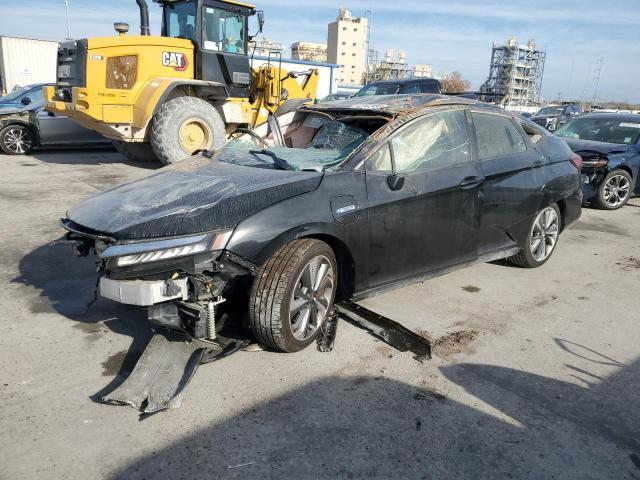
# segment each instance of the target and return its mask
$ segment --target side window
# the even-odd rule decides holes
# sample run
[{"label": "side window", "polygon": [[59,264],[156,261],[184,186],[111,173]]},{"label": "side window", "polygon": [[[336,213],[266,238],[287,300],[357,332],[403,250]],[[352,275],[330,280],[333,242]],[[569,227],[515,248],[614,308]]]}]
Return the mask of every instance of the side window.
[{"label": "side window", "polygon": [[438,84],[434,82],[422,82],[420,85],[420,93],[440,93],[438,86]]},{"label": "side window", "polygon": [[389,172],[393,171],[389,145],[387,144],[381,148],[371,157],[367,160],[366,165],[366,170],[374,172],[377,171],[385,172]]},{"label": "side window", "polygon": [[513,123],[510,118],[499,115],[476,113],[472,113],[472,117],[475,125],[478,147],[480,160],[526,152],[526,144],[522,135]]},{"label": "side window", "polygon": [[396,172],[400,173],[413,171],[427,168],[431,169],[465,163],[471,161],[470,150],[470,144],[464,111],[458,110],[435,113],[425,116],[411,123],[391,140],[394,156]]},{"label": "side window", "polygon": [[411,83],[405,85],[401,87],[401,92],[399,93],[406,94],[411,94],[420,93],[419,87],[417,83]]},{"label": "side window", "polygon": [[533,144],[536,144],[543,140],[545,133],[538,128],[528,123],[521,122],[521,126]]}]

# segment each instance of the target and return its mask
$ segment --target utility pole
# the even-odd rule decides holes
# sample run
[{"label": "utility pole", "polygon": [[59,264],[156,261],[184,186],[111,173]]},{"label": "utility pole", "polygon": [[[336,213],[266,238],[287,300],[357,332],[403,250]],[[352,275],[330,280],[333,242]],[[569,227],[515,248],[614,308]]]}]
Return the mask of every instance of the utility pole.
[{"label": "utility pole", "polygon": [[66,15],[67,35],[67,40],[71,40],[70,22],[69,11],[68,0],[64,0]]},{"label": "utility pole", "polygon": [[600,59],[596,61],[596,64],[594,72],[594,76],[595,88],[593,98],[593,105],[596,105],[598,97],[599,91],[599,86],[600,80],[603,64],[603,57],[600,57]]},{"label": "utility pole", "polygon": [[365,16],[368,20],[367,25],[366,44],[365,55],[365,73],[364,84],[367,85],[369,80],[370,72],[370,60],[371,38],[372,11],[372,10],[365,11]]}]

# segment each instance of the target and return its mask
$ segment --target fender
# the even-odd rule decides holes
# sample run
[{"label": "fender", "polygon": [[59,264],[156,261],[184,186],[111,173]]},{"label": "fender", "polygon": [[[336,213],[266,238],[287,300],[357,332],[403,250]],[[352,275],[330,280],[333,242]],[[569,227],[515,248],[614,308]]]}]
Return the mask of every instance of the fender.
[{"label": "fender", "polygon": [[206,81],[185,79],[179,79],[168,77],[157,77],[145,83],[140,92],[134,104],[133,121],[133,127],[140,129],[145,129],[148,125],[153,116],[157,113],[163,103],[170,99],[175,90],[179,88],[184,88],[190,96],[202,98],[229,99],[229,94],[226,87],[222,83]]}]

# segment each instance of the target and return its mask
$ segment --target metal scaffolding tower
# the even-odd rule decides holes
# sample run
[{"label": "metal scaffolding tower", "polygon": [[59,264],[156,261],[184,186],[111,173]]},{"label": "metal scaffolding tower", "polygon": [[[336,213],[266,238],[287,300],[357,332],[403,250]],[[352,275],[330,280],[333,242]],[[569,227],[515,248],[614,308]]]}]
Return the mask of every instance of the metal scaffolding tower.
[{"label": "metal scaffolding tower", "polygon": [[546,53],[536,48],[535,40],[531,40],[526,44],[520,44],[512,38],[503,45],[493,44],[489,77],[485,83],[481,86],[480,90],[484,95],[484,100],[499,103],[505,106],[531,106],[539,103],[540,99]]}]

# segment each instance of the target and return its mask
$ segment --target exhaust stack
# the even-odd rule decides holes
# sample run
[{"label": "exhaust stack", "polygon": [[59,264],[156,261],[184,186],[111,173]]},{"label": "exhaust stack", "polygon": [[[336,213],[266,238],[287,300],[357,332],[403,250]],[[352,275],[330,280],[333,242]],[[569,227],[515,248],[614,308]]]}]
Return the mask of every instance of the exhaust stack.
[{"label": "exhaust stack", "polygon": [[136,0],[137,5],[138,4],[140,11],[141,26],[140,27],[141,31],[141,35],[146,36],[150,36],[150,29],[149,18],[148,7],[145,0]]}]

